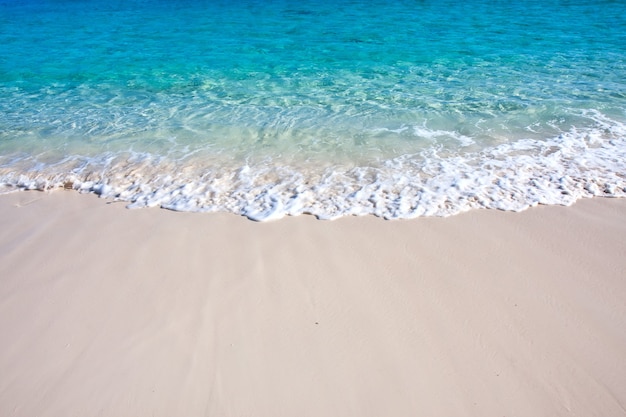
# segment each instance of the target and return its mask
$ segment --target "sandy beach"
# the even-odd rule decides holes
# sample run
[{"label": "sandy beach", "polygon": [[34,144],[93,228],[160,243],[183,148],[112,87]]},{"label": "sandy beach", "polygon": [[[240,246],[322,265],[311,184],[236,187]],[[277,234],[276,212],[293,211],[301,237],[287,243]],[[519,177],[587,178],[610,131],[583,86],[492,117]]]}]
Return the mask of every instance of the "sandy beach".
[{"label": "sandy beach", "polygon": [[261,224],[229,214],[180,213],[157,209],[127,210],[120,204],[68,191],[20,192],[0,197],[0,416],[302,416],[521,416],[626,416],[626,199],[586,199],[570,207],[538,207],[519,213],[482,210],[445,218],[387,221],[375,217],[345,218],[330,222],[303,215]]}]

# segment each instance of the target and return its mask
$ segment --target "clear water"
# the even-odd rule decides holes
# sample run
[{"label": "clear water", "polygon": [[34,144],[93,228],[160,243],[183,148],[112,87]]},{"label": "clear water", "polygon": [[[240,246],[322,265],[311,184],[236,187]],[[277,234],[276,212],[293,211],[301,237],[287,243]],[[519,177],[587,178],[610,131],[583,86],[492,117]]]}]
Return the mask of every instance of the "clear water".
[{"label": "clear water", "polygon": [[570,204],[578,198],[595,195],[626,196],[626,2],[555,0],[464,1],[292,0],[275,1],[157,0],[0,0],[0,192],[67,187],[129,202],[130,207],[155,206],[188,211],[229,211],[260,220],[307,213],[323,218],[369,214],[392,218],[453,214],[473,208],[519,210],[538,204]]}]

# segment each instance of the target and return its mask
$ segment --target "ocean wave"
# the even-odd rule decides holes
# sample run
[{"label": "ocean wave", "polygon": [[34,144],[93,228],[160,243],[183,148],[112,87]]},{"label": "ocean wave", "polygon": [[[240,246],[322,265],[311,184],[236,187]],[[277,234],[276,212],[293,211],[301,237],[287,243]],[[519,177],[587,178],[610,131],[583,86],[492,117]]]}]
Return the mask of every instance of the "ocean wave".
[{"label": "ocean wave", "polygon": [[[477,150],[461,152],[437,146],[419,152],[386,159],[367,165],[300,163],[282,161],[271,157],[242,163],[221,158],[210,162],[204,154],[177,160],[148,153],[104,153],[96,157],[70,156],[53,163],[47,163],[35,156],[0,158],[0,192],[68,188],[128,203],[128,208],[157,207],[178,211],[231,212],[259,221],[273,220],[289,215],[311,214],[321,219],[332,219],[353,215],[374,215],[389,219],[452,215],[472,209],[483,208],[518,211],[540,204],[569,205],[581,198],[595,196],[626,197],[626,125],[597,111],[586,111],[585,117],[594,121],[592,126],[572,129],[547,139],[522,139]],[[431,135],[440,136],[442,131],[432,131]]]}]

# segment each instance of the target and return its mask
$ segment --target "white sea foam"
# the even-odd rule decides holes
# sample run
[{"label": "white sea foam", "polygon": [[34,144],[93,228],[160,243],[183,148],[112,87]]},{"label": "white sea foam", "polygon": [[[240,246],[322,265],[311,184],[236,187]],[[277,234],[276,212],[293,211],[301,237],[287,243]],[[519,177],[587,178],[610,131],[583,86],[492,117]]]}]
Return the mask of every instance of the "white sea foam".
[{"label": "white sea foam", "polygon": [[441,130],[436,130],[430,129],[425,126],[416,126],[413,128],[415,135],[431,140],[443,138],[451,138],[457,141],[460,146],[469,146],[475,143],[473,139],[468,136],[462,134],[458,132],[453,131]]},{"label": "white sea foam", "polygon": [[[33,158],[17,163],[13,160],[0,164],[0,189],[5,192],[17,189],[48,190],[65,186],[84,192],[92,192],[104,197],[128,202],[129,208],[158,207],[181,211],[224,211],[243,215],[258,221],[278,219],[286,215],[312,214],[322,219],[333,219],[348,215],[374,215],[391,219],[424,216],[447,216],[475,208],[485,208],[518,211],[540,204],[571,204],[581,198],[595,196],[626,197],[626,126],[595,111],[585,113],[596,123],[593,127],[575,128],[547,140],[523,139],[470,152],[452,152],[440,147],[433,147],[416,154],[394,157],[369,166],[297,164],[281,165],[280,160],[268,159],[246,164],[224,164],[216,166],[189,157],[183,163],[145,153],[123,154],[106,153],[96,158],[69,157],[51,166]],[[464,138],[450,136],[449,132],[419,130],[418,135],[449,136],[462,142]],[[16,170],[16,166],[30,164],[30,169]]]}]

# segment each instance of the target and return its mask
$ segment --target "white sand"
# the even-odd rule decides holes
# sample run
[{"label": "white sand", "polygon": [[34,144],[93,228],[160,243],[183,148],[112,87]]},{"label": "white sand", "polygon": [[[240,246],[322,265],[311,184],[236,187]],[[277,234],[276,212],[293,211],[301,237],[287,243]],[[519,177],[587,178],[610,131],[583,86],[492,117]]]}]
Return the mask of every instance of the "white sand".
[{"label": "white sand", "polygon": [[160,210],[130,210],[94,197],[59,191],[51,194],[24,192],[0,197],[0,416],[265,416],[269,417],[428,416],[626,416],[626,200],[600,199],[582,201],[572,207],[541,207],[521,213],[477,211],[445,219],[426,218],[409,221],[386,221],[375,218],[348,218],[328,223],[303,216],[260,225],[234,215],[177,213]]}]

